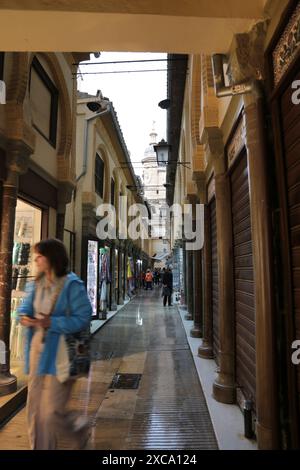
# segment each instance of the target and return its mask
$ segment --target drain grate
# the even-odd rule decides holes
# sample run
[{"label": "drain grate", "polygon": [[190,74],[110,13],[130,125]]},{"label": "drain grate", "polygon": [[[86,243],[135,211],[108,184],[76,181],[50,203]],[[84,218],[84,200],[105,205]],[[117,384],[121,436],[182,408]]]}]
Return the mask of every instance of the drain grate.
[{"label": "drain grate", "polygon": [[127,374],[119,373],[114,376],[111,384],[109,388],[112,389],[136,389],[139,387],[139,383],[141,379],[142,374]]}]

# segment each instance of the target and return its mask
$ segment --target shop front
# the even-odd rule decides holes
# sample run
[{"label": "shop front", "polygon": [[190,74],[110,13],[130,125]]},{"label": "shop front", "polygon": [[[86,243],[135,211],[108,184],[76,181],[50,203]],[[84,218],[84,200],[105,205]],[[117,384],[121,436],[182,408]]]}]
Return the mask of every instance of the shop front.
[{"label": "shop front", "polygon": [[299,448],[300,444],[300,366],[291,362],[291,346],[296,339],[300,340],[300,197],[300,107],[299,103],[300,53],[299,31],[300,27],[300,1],[291,1],[274,35],[266,54],[267,62],[269,66],[269,86],[268,93],[272,117],[273,133],[276,137],[275,144],[275,154],[277,189],[276,197],[278,206],[276,212],[277,227],[274,242],[277,249],[276,263],[279,268],[276,281],[279,293],[277,304],[277,309],[279,313],[277,333],[279,394],[281,410],[281,418],[280,427],[283,446],[289,448]]},{"label": "shop front", "polygon": [[127,294],[129,297],[130,298],[134,295],[136,286],[135,285],[135,271],[134,260],[133,255],[127,257]]},{"label": "shop front", "polygon": [[252,232],[250,198],[248,156],[243,137],[246,131],[243,110],[236,124],[235,129],[227,147],[227,155],[228,177],[230,181],[232,225],[233,280],[234,308],[235,354],[235,380],[237,388],[237,400],[242,408],[245,398],[250,403],[255,414],[256,408],[256,323],[254,290],[254,267],[252,241]]},{"label": "shop front", "polygon": [[111,297],[110,292],[111,287],[110,258],[110,248],[108,245],[102,246],[103,244],[98,240],[89,238],[87,241],[87,266],[86,279],[87,291],[92,307],[92,315],[93,319],[106,319],[107,310],[110,309],[110,301]]},{"label": "shop front", "polygon": [[40,207],[32,205],[21,199],[17,200],[15,224],[12,266],[11,320],[10,341],[11,361],[11,372],[18,377],[19,386],[25,381],[24,370],[24,338],[25,328],[20,325],[17,320],[17,309],[23,301],[26,295],[26,288],[28,284],[33,281],[36,275],[33,248],[35,244],[41,240],[42,236],[42,223],[43,211]]},{"label": "shop front", "polygon": [[172,255],[167,262],[166,265],[172,269],[173,279],[173,287],[172,304],[179,304],[181,299],[181,293],[183,286],[183,272],[182,267],[183,259],[182,248],[178,244],[174,247]]},{"label": "shop front", "polygon": [[[57,189],[30,169],[28,173],[20,177],[19,190],[16,207],[13,237],[12,268],[11,293],[11,316],[10,339],[10,357],[11,373],[17,377],[19,387],[25,384],[27,379],[24,373],[24,352],[25,328],[21,326],[17,319],[17,312],[18,308],[23,301],[26,295],[26,289],[29,283],[34,281],[37,274],[34,259],[34,245],[42,239],[55,236],[55,228],[57,201]],[[49,233],[50,224],[53,230]]]},{"label": "shop front", "polygon": [[214,184],[214,179],[211,179],[207,189],[208,193],[208,211],[209,215],[208,220],[209,227],[210,267],[211,271],[210,276],[210,300],[211,302],[210,307],[212,322],[212,338],[213,354],[217,365],[219,361],[219,349],[220,345],[219,332],[219,290],[218,267],[217,233],[216,202]]}]

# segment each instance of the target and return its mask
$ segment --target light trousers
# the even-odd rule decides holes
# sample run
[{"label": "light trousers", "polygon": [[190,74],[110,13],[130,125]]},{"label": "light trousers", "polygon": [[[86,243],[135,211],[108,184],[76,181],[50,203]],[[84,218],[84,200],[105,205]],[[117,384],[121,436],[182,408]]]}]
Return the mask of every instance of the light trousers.
[{"label": "light trousers", "polygon": [[69,400],[74,382],[74,380],[69,380],[61,384],[54,375],[36,375],[37,366],[43,346],[41,342],[41,337],[36,333],[32,340],[30,355],[30,372],[28,385],[27,408],[26,410],[30,448],[33,450],[52,450],[57,449],[57,439],[59,434],[68,437],[72,440],[72,448],[78,448],[80,444],[81,433],[74,431],[74,413],[67,412],[66,407]]}]

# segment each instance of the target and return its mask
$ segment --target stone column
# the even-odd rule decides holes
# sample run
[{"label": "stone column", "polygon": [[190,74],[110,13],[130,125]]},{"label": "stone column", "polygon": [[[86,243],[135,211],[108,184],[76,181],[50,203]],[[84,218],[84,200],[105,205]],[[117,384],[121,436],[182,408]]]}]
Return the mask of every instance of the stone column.
[{"label": "stone column", "polygon": [[266,167],[266,156],[264,114],[263,102],[259,88],[255,96],[244,97],[245,110],[246,137],[248,156],[249,180],[251,199],[251,212],[253,259],[255,274],[255,301],[256,323],[256,388],[257,438],[259,448],[267,450],[278,448],[279,435],[278,424],[278,408],[276,391],[276,362],[275,341],[274,292],[273,275],[271,207],[269,202],[268,185],[269,180]]},{"label": "stone column", "polygon": [[213,385],[213,395],[216,400],[223,403],[234,403],[236,399],[235,380],[235,356],[234,352],[235,346],[234,303],[234,298],[233,294],[234,290],[232,256],[232,234],[231,211],[230,184],[228,176],[224,173],[215,175],[216,214],[217,220],[218,272],[219,270],[219,338],[220,342],[219,359],[219,371],[218,376]]},{"label": "stone column", "polygon": [[203,306],[202,277],[202,250],[194,250],[193,275],[193,288],[194,310],[194,326],[189,334],[193,337],[202,338],[203,314]]},{"label": "stone column", "polygon": [[185,317],[186,320],[192,321],[193,319],[194,298],[193,297],[193,271],[194,253],[191,249],[186,252],[186,257],[187,287],[187,303],[188,311]]},{"label": "stone column", "polygon": [[0,396],[15,392],[17,388],[17,378],[10,373],[10,332],[11,310],[11,294],[12,272],[12,257],[14,238],[15,215],[18,191],[19,175],[27,171],[29,156],[33,151],[21,142],[16,141],[9,144],[6,158],[7,176],[3,184],[2,197],[2,208],[1,215],[2,219],[1,230],[0,255],[0,349],[1,353],[0,360]]},{"label": "stone column", "polygon": [[204,242],[203,254],[204,274],[204,305],[203,328],[203,336],[202,343],[198,350],[198,355],[203,358],[209,359],[213,359],[213,343],[212,328],[213,324],[212,317],[211,294],[211,249],[210,226],[209,209],[207,205],[205,205],[204,212],[205,233]]}]

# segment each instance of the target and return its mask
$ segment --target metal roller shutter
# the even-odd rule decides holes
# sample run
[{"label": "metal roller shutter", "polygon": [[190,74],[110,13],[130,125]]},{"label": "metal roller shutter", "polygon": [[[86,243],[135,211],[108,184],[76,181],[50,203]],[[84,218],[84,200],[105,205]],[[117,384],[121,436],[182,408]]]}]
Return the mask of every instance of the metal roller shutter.
[{"label": "metal roller shutter", "polygon": [[[291,261],[291,286],[293,307],[292,320],[295,340],[300,338],[300,157],[300,128],[299,124],[300,120],[300,106],[292,105],[292,96],[293,90],[290,85],[283,94],[280,102],[281,113],[283,142],[284,158],[287,207],[287,212],[289,236],[289,246]],[[298,411],[298,416],[300,419],[300,366],[296,366],[296,371]],[[300,77],[299,72],[295,78],[299,81]]]},{"label": "metal roller shutter", "polygon": [[256,385],[256,355],[255,332],[255,314],[254,279],[251,226],[249,189],[247,159],[246,153],[244,153],[238,162],[230,176],[231,182],[232,214],[233,240],[234,293],[235,301],[235,315],[236,367],[236,381],[242,392],[245,397],[253,400],[255,407]]}]

